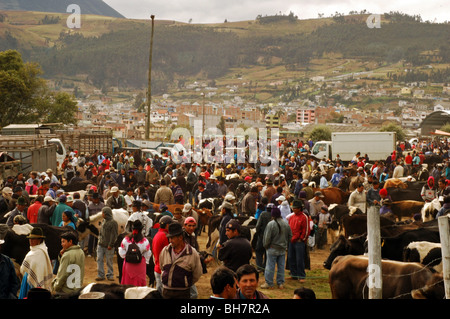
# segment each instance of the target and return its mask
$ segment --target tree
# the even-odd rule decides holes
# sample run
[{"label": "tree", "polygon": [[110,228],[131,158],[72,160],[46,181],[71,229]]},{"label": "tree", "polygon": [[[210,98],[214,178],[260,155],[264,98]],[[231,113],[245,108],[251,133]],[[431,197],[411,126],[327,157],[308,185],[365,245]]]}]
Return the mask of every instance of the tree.
[{"label": "tree", "polygon": [[0,128],[13,123],[19,124],[24,123],[60,122],[64,124],[76,123],[77,104],[73,97],[65,93],[60,93],[50,92],[44,80],[39,77],[42,73],[40,67],[34,63],[24,63],[19,52],[12,50],[8,50],[0,53]]},{"label": "tree", "polygon": [[395,132],[397,141],[404,141],[406,137],[406,135],[401,127],[394,123],[390,123],[385,125],[380,128],[380,132]]},{"label": "tree", "polygon": [[224,118],[223,115],[220,119],[220,120],[217,126],[216,127],[222,132],[223,132],[224,135],[226,131],[226,127]]},{"label": "tree", "polygon": [[314,127],[310,134],[310,138],[314,141],[318,141],[323,140],[330,141],[331,139],[331,129],[325,125],[319,125]]}]

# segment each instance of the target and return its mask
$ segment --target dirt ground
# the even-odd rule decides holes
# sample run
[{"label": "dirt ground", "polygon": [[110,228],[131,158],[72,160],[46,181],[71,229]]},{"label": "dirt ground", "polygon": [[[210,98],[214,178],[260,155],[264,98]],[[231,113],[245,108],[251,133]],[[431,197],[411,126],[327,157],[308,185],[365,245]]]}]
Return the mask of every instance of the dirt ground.
[{"label": "dirt ground", "polygon": [[[285,275],[286,281],[283,289],[273,288],[275,289],[259,289],[272,299],[291,299],[293,296],[293,291],[297,288],[303,286],[314,290],[318,299],[331,299],[328,284],[328,270],[324,269],[323,264],[329,253],[329,244],[322,250],[315,250],[310,252],[311,264],[310,270],[306,270],[307,277],[305,283],[300,283],[295,280],[289,279],[289,273],[285,270]],[[214,260],[208,264],[208,272],[202,276],[200,280],[196,284],[198,291],[198,299],[207,299],[211,294],[211,290],[209,281],[212,273],[218,265]],[[96,282],[95,279],[97,276],[97,263],[93,257],[86,257],[85,262],[85,275],[84,284],[86,285],[92,282]],[[205,232],[198,238],[200,250],[204,250],[208,238]],[[118,272],[116,258],[114,262],[115,283],[119,283],[117,278]],[[259,278],[259,285],[264,284],[264,274],[262,272]],[[110,281],[102,281],[102,283],[114,283]],[[256,264],[253,258],[251,263]]]}]

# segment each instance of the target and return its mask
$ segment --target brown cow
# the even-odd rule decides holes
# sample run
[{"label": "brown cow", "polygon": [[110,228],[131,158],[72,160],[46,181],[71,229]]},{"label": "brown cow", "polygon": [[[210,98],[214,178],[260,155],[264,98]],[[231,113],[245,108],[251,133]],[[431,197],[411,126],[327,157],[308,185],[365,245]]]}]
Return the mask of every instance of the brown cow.
[{"label": "brown cow", "polygon": [[[352,216],[346,215],[342,217],[342,227],[344,231],[345,237],[348,238],[351,236],[358,236],[363,234],[367,232],[367,214],[357,214]],[[385,216],[380,216],[380,227],[382,227],[390,225],[394,225],[396,223],[392,219],[384,217]]]},{"label": "brown cow", "polygon": [[345,192],[340,189],[336,187],[331,187],[323,189],[317,188],[313,188],[313,192],[315,193],[315,192],[319,191],[325,196],[322,199],[327,206],[331,205],[332,204],[346,204],[350,195],[350,193],[349,192]]},{"label": "brown cow", "polygon": [[420,214],[423,207],[425,203],[422,201],[408,200],[404,200],[402,201],[398,201],[392,202],[391,207],[392,213],[396,216],[399,221],[401,221],[403,217],[408,217],[412,218],[415,214]]},{"label": "brown cow", "polygon": [[422,299],[441,300],[445,299],[445,290],[443,277],[443,273],[435,273],[429,281],[425,286],[418,289],[413,290],[411,293],[413,299]]},{"label": "brown cow", "polygon": [[[168,209],[167,210],[172,213],[174,212],[176,208],[180,208],[182,210],[184,207],[184,205],[180,204],[171,204],[167,205]],[[160,212],[159,208],[160,206],[159,204],[153,203],[153,208],[155,212]]]},{"label": "brown cow", "polygon": [[[332,264],[329,274],[329,281],[332,297],[332,299],[368,299],[368,292],[369,284],[378,284],[369,278],[368,265],[368,257],[362,256],[347,255],[336,257]],[[382,260],[382,280],[381,284],[382,290],[382,299],[412,299],[411,291],[424,287],[433,275],[431,270],[418,263],[403,262],[388,260]],[[373,276],[374,272],[369,273]]]},{"label": "brown cow", "polygon": [[201,227],[200,233],[198,234],[201,234],[201,232],[205,231],[206,227],[206,225],[209,225],[209,221],[210,219],[213,215],[212,210],[206,208],[198,209],[192,208],[197,212],[199,219],[199,227]]},{"label": "brown cow", "polygon": [[401,180],[397,178],[390,178],[385,181],[383,188],[387,189],[390,188],[398,188],[405,189],[407,188],[407,184],[406,184]]}]

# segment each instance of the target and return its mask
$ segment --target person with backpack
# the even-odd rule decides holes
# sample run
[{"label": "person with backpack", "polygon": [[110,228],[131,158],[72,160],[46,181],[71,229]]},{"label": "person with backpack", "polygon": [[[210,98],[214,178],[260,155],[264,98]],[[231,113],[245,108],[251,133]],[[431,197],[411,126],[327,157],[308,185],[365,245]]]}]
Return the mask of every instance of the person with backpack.
[{"label": "person with backpack", "polygon": [[143,225],[140,220],[134,220],[132,227],[132,233],[124,237],[118,250],[120,256],[124,259],[123,263],[121,285],[147,286],[146,277],[146,265],[149,263],[152,253],[148,239],[142,235]]}]

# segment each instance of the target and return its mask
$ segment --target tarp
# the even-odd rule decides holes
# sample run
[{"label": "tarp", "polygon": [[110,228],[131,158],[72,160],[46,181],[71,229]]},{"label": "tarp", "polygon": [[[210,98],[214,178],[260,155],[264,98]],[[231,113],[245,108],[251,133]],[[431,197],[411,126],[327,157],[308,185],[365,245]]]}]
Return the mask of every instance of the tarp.
[{"label": "tarp", "polygon": [[435,132],[430,133],[434,135],[439,135],[450,136],[450,133],[448,132],[443,131],[439,130],[436,129]]}]

